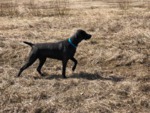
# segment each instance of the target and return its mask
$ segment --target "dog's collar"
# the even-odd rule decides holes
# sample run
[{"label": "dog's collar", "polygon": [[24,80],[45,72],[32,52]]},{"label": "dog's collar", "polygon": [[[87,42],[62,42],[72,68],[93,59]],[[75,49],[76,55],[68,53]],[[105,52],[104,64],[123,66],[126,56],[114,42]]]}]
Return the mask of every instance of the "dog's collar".
[{"label": "dog's collar", "polygon": [[70,38],[69,37],[68,41],[75,49],[76,47],[77,46],[73,44]]}]

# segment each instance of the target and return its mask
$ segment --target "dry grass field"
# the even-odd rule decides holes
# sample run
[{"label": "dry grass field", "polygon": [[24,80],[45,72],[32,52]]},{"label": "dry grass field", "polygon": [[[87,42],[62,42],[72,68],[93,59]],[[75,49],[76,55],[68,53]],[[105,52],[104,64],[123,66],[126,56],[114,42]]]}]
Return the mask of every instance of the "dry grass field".
[{"label": "dry grass field", "polygon": [[[0,113],[149,113],[150,109],[150,0],[54,0],[12,0],[0,0]],[[74,73],[70,70],[73,63],[69,61],[66,72],[68,79],[62,79],[61,72],[61,62],[53,59],[48,59],[42,69],[46,76],[42,78],[36,71],[38,61],[33,65],[22,73],[20,78],[15,77],[21,67],[27,59],[28,54],[31,48],[23,43],[23,41],[29,41],[34,43],[39,42],[55,42],[69,38],[77,29],[83,29],[88,32],[93,36],[90,40],[81,42],[74,57],[78,60],[77,70]]]}]

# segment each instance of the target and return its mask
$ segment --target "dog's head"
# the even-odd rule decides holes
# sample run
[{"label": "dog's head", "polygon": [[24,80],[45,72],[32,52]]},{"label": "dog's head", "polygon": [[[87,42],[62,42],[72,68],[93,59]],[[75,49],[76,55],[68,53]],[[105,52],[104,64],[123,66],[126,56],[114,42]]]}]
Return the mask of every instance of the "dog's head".
[{"label": "dog's head", "polygon": [[92,35],[87,33],[83,30],[80,29],[76,31],[76,34],[77,38],[78,38],[86,40],[90,39],[92,36]]}]

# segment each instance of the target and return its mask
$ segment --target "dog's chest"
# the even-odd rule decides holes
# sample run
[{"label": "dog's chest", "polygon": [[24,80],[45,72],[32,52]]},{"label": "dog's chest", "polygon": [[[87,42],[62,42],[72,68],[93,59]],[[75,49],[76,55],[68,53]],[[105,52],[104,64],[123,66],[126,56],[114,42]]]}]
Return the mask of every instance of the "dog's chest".
[{"label": "dog's chest", "polygon": [[73,57],[75,55],[76,49],[72,48],[67,48],[66,52],[65,53],[69,58]]}]

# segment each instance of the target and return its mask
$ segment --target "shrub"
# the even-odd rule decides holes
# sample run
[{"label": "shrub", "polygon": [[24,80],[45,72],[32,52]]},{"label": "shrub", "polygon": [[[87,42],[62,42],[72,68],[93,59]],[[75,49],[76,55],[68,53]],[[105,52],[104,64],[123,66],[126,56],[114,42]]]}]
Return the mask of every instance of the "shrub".
[{"label": "shrub", "polygon": [[123,0],[119,2],[118,1],[118,5],[120,9],[124,10],[128,10],[130,7],[131,1],[129,0]]},{"label": "shrub", "polygon": [[19,13],[17,7],[18,9],[18,4],[14,2],[10,1],[11,2],[4,2],[0,3],[0,16],[18,16]]},{"label": "shrub", "polygon": [[68,14],[69,12],[69,7],[68,9],[69,4],[69,0],[54,0],[52,4],[52,5],[54,9],[53,12],[54,10],[53,14],[56,15],[62,16]]}]

